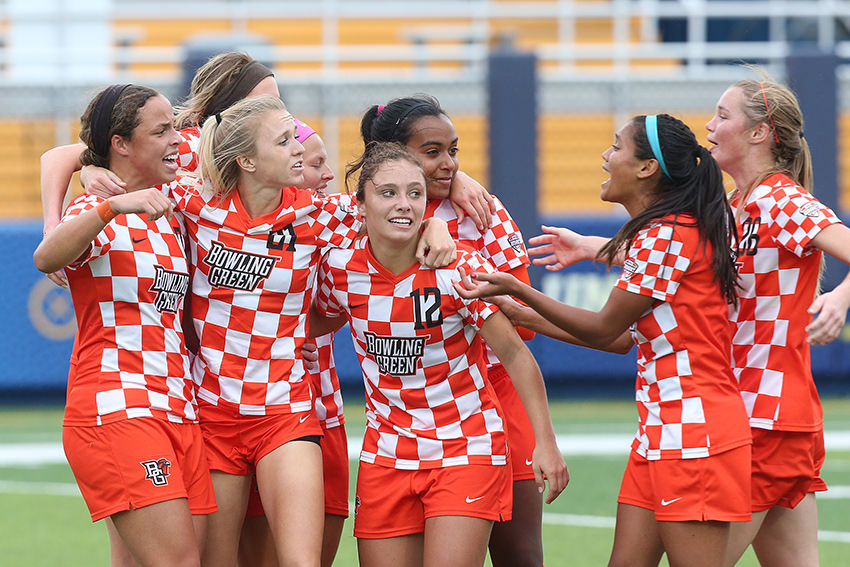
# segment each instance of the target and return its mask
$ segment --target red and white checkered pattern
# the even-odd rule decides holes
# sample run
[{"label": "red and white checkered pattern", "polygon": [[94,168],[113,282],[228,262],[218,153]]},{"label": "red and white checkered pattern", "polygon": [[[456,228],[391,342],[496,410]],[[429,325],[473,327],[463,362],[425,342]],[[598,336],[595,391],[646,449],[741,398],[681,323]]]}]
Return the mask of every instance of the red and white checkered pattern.
[{"label": "red and white checkered pattern", "polygon": [[816,431],[822,427],[822,409],[811,373],[810,350],[804,329],[812,319],[806,310],[815,297],[822,254],[819,250],[806,247],[823,228],[840,221],[832,211],[784,175],[777,174],[768,178],[750,194],[738,223],[742,241],[738,264],[740,282],[738,310],[730,310],[730,317],[736,327],[733,342],[733,367],[750,419],[750,425],[757,428],[796,431]]},{"label": "red and white checkered pattern", "polygon": [[[66,269],[78,324],[78,331],[73,355],[76,365],[69,378],[65,424],[83,426],[99,425],[136,417],[153,417],[173,422],[196,421],[195,389],[191,379],[181,323],[184,297],[188,286],[188,268],[183,245],[183,228],[179,215],[150,222],[135,214],[114,217],[95,238],[88,256]],[[63,217],[63,222],[95,208],[104,199],[84,193],[72,201]]]},{"label": "red and white checkered pattern", "polygon": [[308,411],[313,405],[301,351],[306,335],[306,323],[317,266],[323,252],[332,247],[349,247],[361,227],[349,195],[320,198],[293,188],[282,188],[282,203],[278,210],[253,220],[246,212],[236,191],[221,202],[208,190],[203,192],[198,185],[178,184],[168,187],[185,217],[192,255],[192,306],[194,326],[200,341],[200,352],[191,365],[195,382],[200,385],[198,396],[208,403],[225,406],[244,415],[264,415]]},{"label": "red and white checkered pattern", "polygon": [[327,429],[344,424],[343,403],[338,377],[335,366],[333,347],[335,336],[331,333],[309,340],[317,346],[318,359],[313,368],[308,368],[307,373],[314,392],[316,396],[315,403],[315,410],[323,428]]},{"label": "red and white checkered pattern", "polygon": [[[743,406],[731,371],[730,358],[731,327],[728,321],[728,307],[714,279],[711,263],[711,246],[702,249],[696,226],[675,226],[662,220],[640,230],[631,243],[617,287],[629,292],[651,297],[656,300],[648,311],[637,320],[632,329],[638,352],[638,373],[636,383],[636,398],[639,416],[639,428],[632,449],[649,460],[696,458],[709,456],[748,443],[750,435]],[[679,215],[678,222],[691,224],[693,218]]]},{"label": "red and white checkered pattern", "polygon": [[416,263],[399,275],[394,274],[377,262],[369,251],[365,236],[354,249],[330,251],[323,261],[319,271],[316,305],[320,312],[333,316],[345,312],[349,320],[356,350],[362,366],[367,397],[367,428],[360,457],[362,461],[400,469],[415,470],[466,464],[506,464],[506,438],[495,395],[487,380],[481,340],[477,333],[483,323],[497,309],[481,300],[464,300],[457,295],[451,281],[459,279],[458,269],[489,270],[481,257],[472,252],[459,252],[459,259],[444,269],[426,269]]},{"label": "red and white checkered pattern", "polygon": [[[449,233],[463,246],[470,250],[476,251],[492,265],[496,271],[509,272],[520,266],[528,266],[530,262],[521,232],[515,222],[499,199],[493,196],[497,211],[492,214],[491,227],[482,232],[468,215],[458,223],[458,217],[448,199],[433,199],[428,201],[424,218],[435,217],[447,221]],[[488,345],[486,349],[488,368],[501,363]]]},{"label": "red and white checkered pattern", "polygon": [[194,126],[180,130],[179,133],[183,139],[178,148],[177,164],[180,169],[191,172],[197,172],[199,164],[198,159],[198,151],[200,139],[200,127]]}]

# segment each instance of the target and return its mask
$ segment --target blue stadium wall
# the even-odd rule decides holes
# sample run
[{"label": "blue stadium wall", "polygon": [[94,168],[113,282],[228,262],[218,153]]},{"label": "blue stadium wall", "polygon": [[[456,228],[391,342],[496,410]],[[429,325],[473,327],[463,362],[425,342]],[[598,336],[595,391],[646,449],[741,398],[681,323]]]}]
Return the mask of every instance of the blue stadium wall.
[{"label": "blue stadium wall", "polygon": [[[3,278],[5,292],[0,300],[3,339],[0,344],[0,400],[62,400],[75,328],[70,293],[55,286],[32,266],[32,253],[41,238],[41,224],[34,222],[8,222],[0,224],[0,243],[6,263]],[[551,394],[561,396],[607,395],[630,397],[635,373],[635,351],[625,355],[604,353],[567,345],[545,337],[535,337],[530,345],[543,371]],[[605,299],[616,276],[589,262],[584,262],[572,268],[556,273],[537,274],[539,283],[547,293],[572,304],[597,309]],[[850,373],[850,334],[846,328],[842,338],[829,345],[812,348],[813,370],[822,393],[850,393],[850,381],[844,379]],[[350,392],[362,391],[361,377],[348,333],[342,329],[337,340],[336,354],[339,374],[344,389]],[[580,232],[612,235],[623,220],[607,217],[546,218],[548,224],[571,227]]]}]

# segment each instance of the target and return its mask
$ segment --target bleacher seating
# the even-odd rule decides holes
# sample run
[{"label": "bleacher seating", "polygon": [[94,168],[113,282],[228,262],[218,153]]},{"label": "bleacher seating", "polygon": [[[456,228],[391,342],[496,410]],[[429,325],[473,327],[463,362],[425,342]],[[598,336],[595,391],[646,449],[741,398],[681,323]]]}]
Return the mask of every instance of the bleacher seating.
[{"label": "bleacher seating", "polygon": [[[430,69],[464,69],[463,61],[422,61],[416,56],[400,61],[391,56],[396,50],[440,46],[486,45],[501,38],[510,37],[514,45],[525,50],[554,45],[563,40],[560,20],[531,14],[525,17],[481,19],[457,16],[356,18],[351,16],[334,21],[338,50],[365,46],[380,47],[387,55],[387,61],[339,62],[340,73],[367,68],[390,74],[417,71],[425,64]],[[613,113],[599,112],[541,113],[538,128],[540,210],[550,213],[577,211],[606,211],[612,208],[598,199],[598,185],[604,178],[600,154],[611,141],[612,132],[617,126]],[[179,48],[195,36],[238,31],[264,38],[275,47],[295,46],[299,49],[321,46],[325,24],[320,15],[308,17],[258,17],[241,19],[238,26],[227,18],[169,19],[162,17],[138,18],[116,17],[112,24],[115,49],[127,51],[137,48],[165,48],[179,54]],[[58,133],[52,119],[0,118],[0,184],[3,201],[0,218],[37,217],[41,215],[39,198],[39,156],[59,140],[76,138]],[[452,114],[461,142],[461,167],[486,185],[487,181],[487,126],[484,114]],[[338,148],[328,148],[336,152],[338,188],[344,173],[343,166],[362,149],[358,133],[359,116],[348,114],[337,118]],[[176,55],[171,61],[131,61],[121,72],[139,83],[150,77],[175,81],[180,71],[180,60]],[[573,40],[578,45],[611,45],[615,23],[611,17],[585,18],[575,28]],[[289,73],[313,72],[316,77],[323,61],[307,58],[302,61],[285,61],[274,64],[280,81],[285,85]],[[840,170],[850,171],[850,116],[840,117]],[[626,26],[629,43],[640,41],[642,19],[631,16]],[[850,207],[850,176],[840,176],[843,207]],[[707,115],[682,117],[702,136]],[[326,125],[322,115],[304,116],[320,133]],[[576,60],[576,69],[592,65],[612,65],[611,61]],[[679,66],[677,59],[653,59],[654,66]],[[557,69],[558,61],[541,61],[541,69]],[[0,38],[9,24],[0,18]]]}]

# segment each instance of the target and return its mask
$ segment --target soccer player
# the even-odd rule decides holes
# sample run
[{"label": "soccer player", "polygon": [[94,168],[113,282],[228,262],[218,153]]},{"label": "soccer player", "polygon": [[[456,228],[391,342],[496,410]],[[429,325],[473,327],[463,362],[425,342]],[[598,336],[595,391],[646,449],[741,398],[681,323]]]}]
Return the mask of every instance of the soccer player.
[{"label": "soccer player", "polygon": [[[154,186],[176,179],[176,151],[181,139],[173,127],[173,110],[167,99],[152,89],[135,85],[113,85],[96,95],[82,117],[83,162],[110,168],[126,180],[126,193],[107,199],[85,194],[72,201],[60,224],[45,237],[33,256],[37,268],[48,273],[65,268],[79,325],[72,360],[62,437],[66,455],[94,521],[109,518],[113,560],[145,565],[199,565],[208,513],[216,511],[204,443],[197,421],[197,404],[181,322],[184,298],[189,282],[182,227],[170,201]],[[113,539],[117,533],[124,545]]]},{"label": "soccer player", "polygon": [[[315,409],[323,434],[322,441],[323,475],[325,510],[322,549],[322,567],[330,567],[336,555],[345,520],[348,516],[349,470],[347,438],[344,423],[343,402],[333,354],[333,332],[309,340],[316,349],[317,360],[306,369],[315,398]],[[239,546],[239,565],[260,567],[278,565],[271,537],[255,481],[252,486],[245,520]],[[296,130],[295,138],[304,145],[303,162],[304,181],[296,187],[322,194],[334,175],[327,162],[327,151],[319,134],[304,122],[295,118]]]},{"label": "soccer player", "polygon": [[416,240],[426,207],[426,177],[417,160],[397,144],[372,143],[355,167],[360,171],[356,201],[369,233],[350,250],[331,250],[323,260],[318,278],[318,291],[310,326],[316,333],[327,317],[346,315],[351,327],[367,391],[367,425],[357,483],[355,526],[361,566],[482,566],[493,521],[511,517],[511,475],[507,465],[506,437],[499,403],[486,376],[486,360],[480,336],[484,338],[511,372],[534,427],[533,469],[538,492],[543,492],[543,474],[549,478],[549,502],[565,488],[569,474],[555,442],[539,367],[506,318],[486,302],[460,300],[451,283],[460,270],[484,269],[485,261],[475,252],[463,252],[446,269],[420,269],[415,257]]},{"label": "soccer player", "polygon": [[739,307],[730,314],[735,327],[732,364],[748,412],[753,440],[752,521],[733,530],[728,565],[733,565],[751,542],[762,565],[807,567],[818,565],[816,492],[827,489],[819,473],[824,460],[822,410],[810,367],[810,345],[828,342],[835,338],[843,326],[850,299],[850,276],[831,292],[816,298],[823,252],[850,265],[850,231],[833,212],[811,194],[812,181],[811,158],[803,130],[803,117],[795,95],[786,87],[766,77],[762,80],[744,80],[729,87],[718,100],[714,117],[706,124],[712,155],[734,181],[736,188],[730,197],[739,229],[738,266],[740,276]]},{"label": "soccer player", "polygon": [[477,274],[458,288],[466,298],[510,293],[573,336],[591,346],[606,347],[631,327],[638,352],[636,391],[639,425],[620,490],[611,567],[657,565],[665,551],[671,566],[719,566],[724,559],[731,523],[750,520],[749,489],[750,438],[744,406],[737,390],[730,363],[731,331],[728,321],[728,304],[735,303],[736,272],[729,245],[735,241],[732,213],[724,195],[720,168],[683,122],[664,114],[634,117],[615,134],[615,141],[603,154],[603,169],[611,175],[602,185],[601,199],[622,204],[632,218],[603,246],[596,258],[623,263],[623,271],[605,306],[598,313],[573,307],[551,299],[507,273]]},{"label": "soccer player", "polygon": [[[492,213],[486,229],[479,226],[471,218],[459,216],[448,198],[450,188],[459,171],[459,140],[452,122],[435,98],[425,94],[391,100],[385,105],[373,105],[361,119],[361,135],[366,145],[376,141],[402,143],[423,165],[427,182],[427,202],[425,217],[436,217],[445,220],[453,237],[463,246],[477,252],[497,270],[513,274],[522,281],[529,283],[527,268],[529,261],[520,230],[498,198],[493,197]],[[539,567],[543,564],[542,531],[542,498],[535,485],[532,464],[534,433],[509,375],[491,349],[487,347],[487,376],[497,395],[506,420],[513,482],[513,519],[495,522],[490,539],[490,557],[495,567],[505,566],[520,567],[525,565]],[[534,334],[519,327],[520,337],[530,341]]]}]

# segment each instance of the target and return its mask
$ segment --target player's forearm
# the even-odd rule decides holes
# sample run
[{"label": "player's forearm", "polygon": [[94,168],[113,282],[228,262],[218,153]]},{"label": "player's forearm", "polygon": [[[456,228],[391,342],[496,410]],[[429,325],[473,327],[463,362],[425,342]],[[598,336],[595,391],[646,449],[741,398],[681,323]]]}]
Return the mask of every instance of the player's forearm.
[{"label": "player's forearm", "polygon": [[58,224],[62,214],[62,207],[73,173],[82,167],[79,157],[81,153],[86,147],[82,144],[73,144],[53,148],[42,154],[40,161],[41,169],[40,176],[41,196],[43,211],[43,217],[45,232],[49,232]]},{"label": "player's forearm", "polygon": [[45,236],[33,255],[33,260],[37,269],[45,273],[50,273],[63,268],[78,259],[86,253],[95,238],[106,225],[96,209],[92,209],[80,215],[67,221]]}]

